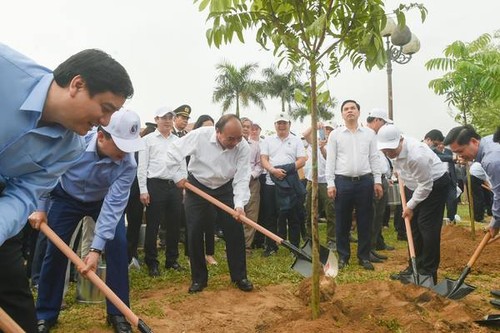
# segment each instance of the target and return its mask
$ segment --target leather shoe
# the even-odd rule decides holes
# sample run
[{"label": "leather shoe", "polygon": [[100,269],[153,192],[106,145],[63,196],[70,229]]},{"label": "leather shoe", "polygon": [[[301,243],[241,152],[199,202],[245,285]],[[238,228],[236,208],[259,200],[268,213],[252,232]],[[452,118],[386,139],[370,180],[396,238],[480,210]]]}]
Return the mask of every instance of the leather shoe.
[{"label": "leather shoe", "polygon": [[37,325],[37,332],[40,333],[49,333],[51,328],[55,325],[55,322],[47,320],[38,320]]},{"label": "leather shoe", "polygon": [[390,277],[393,280],[401,280],[401,277],[404,276],[408,276],[413,274],[413,270],[409,265],[408,267],[398,273],[391,274]]},{"label": "leather shoe", "polygon": [[385,250],[387,251],[391,251],[395,250],[395,247],[385,244],[386,245],[376,247],[376,250],[381,250],[381,251]]},{"label": "leather shoe", "polygon": [[195,293],[203,291],[203,290],[207,285],[207,283],[192,282],[191,286],[189,288],[188,292],[191,293]]},{"label": "leather shoe", "polygon": [[253,285],[247,278],[235,281],[234,280],[235,285],[241,290],[247,292],[252,291],[253,289]]},{"label": "leather shoe", "polygon": [[112,315],[108,314],[107,319],[107,323],[113,327],[115,333],[132,333],[132,329],[130,324],[128,322],[123,315]]},{"label": "leather shoe", "polygon": [[171,269],[177,271],[183,271],[183,267],[177,262],[172,262],[174,263],[169,264],[171,263],[165,265],[166,270],[167,269]]},{"label": "leather shoe", "polygon": [[496,299],[491,299],[490,302],[492,305],[498,308],[500,308],[500,300]]},{"label": "leather shoe", "polygon": [[341,270],[345,268],[348,264],[348,262],[346,260],[340,259],[338,263],[338,267],[340,271]]},{"label": "leather shoe", "polygon": [[388,257],[373,250],[369,253],[379,259],[383,260],[387,260],[388,258]]},{"label": "leather shoe", "polygon": [[359,263],[359,265],[363,267],[366,270],[374,270],[374,267],[369,260],[361,260],[360,258]]},{"label": "leather shoe", "polygon": [[491,290],[490,294],[491,292],[491,296],[492,295],[496,297],[499,297],[500,299],[500,290]]},{"label": "leather shoe", "polygon": [[383,261],[383,260],[379,258],[372,253],[370,253],[369,256],[369,261],[373,263],[382,263]]},{"label": "leather shoe", "polygon": [[156,277],[160,276],[160,274],[159,270],[157,266],[151,266],[153,267],[149,267],[149,276],[152,277]]}]

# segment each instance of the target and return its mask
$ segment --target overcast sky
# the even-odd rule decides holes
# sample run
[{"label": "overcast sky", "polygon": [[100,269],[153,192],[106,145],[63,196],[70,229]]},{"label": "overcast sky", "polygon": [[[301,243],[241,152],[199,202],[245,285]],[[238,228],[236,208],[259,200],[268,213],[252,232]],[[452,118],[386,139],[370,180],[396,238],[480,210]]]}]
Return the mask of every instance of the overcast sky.
[{"label": "overcast sky", "polygon": [[[245,45],[237,42],[219,49],[208,47],[204,33],[208,27],[205,23],[206,13],[200,13],[191,0],[150,0],[146,1],[128,0],[89,0],[82,2],[62,0],[17,0],[4,5],[0,15],[0,41],[7,44],[52,69],[71,55],[85,48],[99,48],[109,53],[125,66],[131,76],[136,94],[126,105],[140,114],[143,122],[152,121],[155,109],[165,105],[175,107],[185,103],[191,105],[193,122],[199,115],[207,113],[218,119],[221,113],[221,106],[211,102],[216,76],[215,65],[224,59],[239,66],[251,62],[256,62],[263,68],[277,63],[271,52],[263,50],[249,34]],[[428,82],[441,73],[425,71],[424,63],[431,58],[440,57],[445,46],[456,40],[471,41],[484,33],[492,33],[499,28],[500,0],[427,0],[422,1],[429,11],[427,20],[421,24],[419,13],[415,10],[407,14],[408,25],[421,41],[421,49],[407,65],[393,65],[394,118],[397,125],[408,135],[420,138],[430,129],[439,128],[445,133],[455,125],[448,113],[449,108],[444,102],[444,98],[435,95],[428,87]],[[356,99],[362,106],[362,119],[366,119],[369,111],[375,107],[387,108],[387,75],[385,69],[367,72],[363,69],[354,69],[346,62],[341,74],[330,79],[328,84],[331,94],[341,101],[345,99]],[[273,120],[281,105],[275,100],[266,100],[267,111],[260,111],[254,106],[242,110],[240,114],[259,122],[264,129],[273,129]],[[404,1],[386,1],[386,11],[391,10]],[[308,125],[308,118],[305,124],[294,123],[291,129],[300,132]],[[335,111],[337,122],[341,122],[338,106]]]}]

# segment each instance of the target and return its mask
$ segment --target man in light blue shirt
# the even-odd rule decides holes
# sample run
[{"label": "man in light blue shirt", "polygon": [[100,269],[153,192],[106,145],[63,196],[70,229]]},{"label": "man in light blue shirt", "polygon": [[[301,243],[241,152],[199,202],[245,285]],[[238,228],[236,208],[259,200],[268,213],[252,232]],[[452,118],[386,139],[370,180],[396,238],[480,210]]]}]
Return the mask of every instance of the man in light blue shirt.
[{"label": "man in light blue shirt", "polygon": [[133,88],[128,75],[124,68],[107,54],[98,50],[86,50],[74,55],[61,64],[53,73],[48,69],[37,64],[30,59],[5,45],[0,43],[0,111],[2,118],[0,125],[0,189],[3,189],[0,196],[0,276],[0,305],[26,332],[36,332],[36,322],[32,296],[29,289],[22,256],[20,237],[16,236],[26,223],[29,214],[34,211],[39,198],[55,186],[60,175],[74,163],[85,149],[84,141],[78,134],[83,135],[94,125],[107,125],[111,114],[122,106],[125,100],[133,94]]},{"label": "man in light blue shirt", "polygon": [[[99,128],[97,132],[91,132],[86,136],[87,148],[85,152],[77,162],[63,174],[56,188],[51,192],[48,216],[43,212],[36,212],[29,218],[32,224],[47,221],[56,234],[68,243],[80,220],[87,215],[91,217],[97,222],[90,251],[84,260],[87,265],[81,274],[96,269],[101,253],[106,249],[107,277],[107,284],[125,303],[129,304],[128,265],[126,233],[124,222],[124,211],[128,201],[129,192],[137,171],[137,166],[133,153],[145,147],[139,135],[140,125],[139,116],[132,111],[122,109],[112,116],[109,126]],[[51,243],[48,243],[39,279],[38,296],[36,305],[39,333],[47,332],[55,323],[59,314],[63,293],[67,258]],[[114,326],[116,332],[131,332],[130,326],[117,308],[108,301],[108,322]]]}]

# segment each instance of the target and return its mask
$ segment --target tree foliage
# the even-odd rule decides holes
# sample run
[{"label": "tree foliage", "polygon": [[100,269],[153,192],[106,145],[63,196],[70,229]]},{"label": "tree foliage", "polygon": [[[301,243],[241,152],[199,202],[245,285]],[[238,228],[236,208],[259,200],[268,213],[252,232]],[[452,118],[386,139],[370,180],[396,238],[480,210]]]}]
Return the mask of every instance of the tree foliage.
[{"label": "tree foliage", "polygon": [[286,113],[290,113],[292,110],[292,102],[293,102],[296,89],[301,89],[304,85],[304,83],[300,81],[300,74],[302,71],[300,68],[294,67],[288,72],[280,72],[275,66],[271,66],[262,70],[262,72],[264,79],[263,85],[266,96],[278,98],[281,100],[281,105],[282,109],[281,112]]},{"label": "tree foliage", "polygon": [[258,68],[258,64],[254,63],[246,64],[240,68],[238,68],[228,62],[223,62],[215,66],[218,72],[216,79],[217,85],[213,94],[213,102],[222,102],[222,113],[227,112],[234,103],[235,107],[235,113],[238,117],[240,113],[240,104],[245,107],[249,106],[250,102],[258,106],[261,110],[265,110],[265,106],[263,100],[263,88],[262,83],[256,80],[252,79],[252,76]]},{"label": "tree foliage", "polygon": [[[303,121],[306,116],[310,115],[311,105],[311,90],[310,85],[307,83],[295,89],[295,107],[293,107],[289,113],[292,118]],[[337,106],[338,102],[336,99],[331,97],[329,90],[322,90],[325,81],[322,82],[317,85],[317,104],[318,120],[331,120],[334,116],[333,109]]]},{"label": "tree foliage", "polygon": [[[429,86],[437,95],[444,95],[449,105],[459,110],[454,119],[462,124],[470,123],[485,132],[492,131],[498,125],[500,116],[499,108],[500,102],[500,49],[498,44],[493,43],[494,39],[490,34],[484,34],[468,44],[462,41],[456,41],[446,47],[444,51],[444,57],[431,59],[426,64],[427,70],[441,70],[447,72],[441,77],[430,81]],[[492,118],[497,120],[491,122]]]}]

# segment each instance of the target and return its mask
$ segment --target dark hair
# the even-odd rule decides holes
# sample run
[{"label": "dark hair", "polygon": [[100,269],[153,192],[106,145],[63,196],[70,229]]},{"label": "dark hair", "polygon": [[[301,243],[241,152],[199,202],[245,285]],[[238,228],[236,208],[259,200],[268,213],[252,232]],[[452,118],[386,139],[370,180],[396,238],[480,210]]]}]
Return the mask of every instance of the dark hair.
[{"label": "dark hair", "polygon": [[236,120],[240,121],[240,118],[234,114],[226,114],[222,116],[221,117],[217,122],[215,125],[215,127],[218,132],[222,132],[227,122],[233,119],[238,119]]},{"label": "dark hair", "polygon": [[209,115],[204,114],[204,115],[199,116],[195,123],[194,122],[193,129],[198,129],[196,128],[202,127],[203,123],[207,121],[212,121],[213,124],[214,122],[213,118]]},{"label": "dark hair", "polygon": [[500,126],[498,126],[496,131],[493,137],[493,141],[499,143],[500,143]]},{"label": "dark hair", "polygon": [[112,138],[111,134],[104,129],[100,124],[97,129],[98,132],[102,132],[104,136],[107,140],[112,139]]},{"label": "dark hair", "polygon": [[424,139],[428,139],[427,138],[433,141],[438,141],[442,142],[444,139],[444,137],[441,131],[437,129],[434,129],[425,134]]},{"label": "dark hair", "polygon": [[124,67],[106,53],[100,50],[94,49],[86,49],[72,56],[58,66],[53,72],[56,83],[61,87],[67,87],[75,76],[80,75],[85,81],[89,94],[91,97],[98,93],[111,92],[116,95],[128,98],[132,97],[134,90],[129,76]]},{"label": "dark hair", "polygon": [[359,112],[360,110],[360,105],[354,100],[345,100],[341,105],[341,112],[342,112],[344,105],[348,103],[354,103],[356,106]]},{"label": "dark hair", "polygon": [[155,123],[154,125],[156,126],[151,126],[154,124],[150,123],[146,123],[146,127],[140,132],[140,136],[143,137],[155,131],[157,127]]},{"label": "dark hair", "polygon": [[459,126],[451,129],[444,140],[443,144],[448,145],[456,142],[459,145],[464,145],[469,143],[472,138],[479,139],[480,141],[481,137],[475,130],[471,125],[467,125],[463,126]]}]

